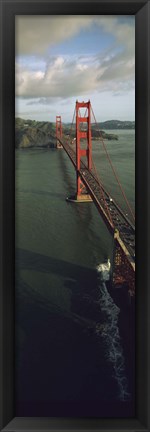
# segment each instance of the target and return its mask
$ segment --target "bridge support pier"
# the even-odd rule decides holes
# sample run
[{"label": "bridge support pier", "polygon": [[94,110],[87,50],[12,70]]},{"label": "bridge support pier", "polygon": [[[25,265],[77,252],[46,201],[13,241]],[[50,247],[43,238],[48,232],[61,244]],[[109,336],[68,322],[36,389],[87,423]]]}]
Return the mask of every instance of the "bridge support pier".
[{"label": "bridge support pier", "polygon": [[87,192],[86,188],[82,181],[79,173],[77,171],[77,189],[76,198],[77,202],[89,202],[93,201],[91,197]]},{"label": "bridge support pier", "polygon": [[61,116],[56,116],[56,148],[58,149],[63,148],[63,147],[59,141],[59,137],[61,140],[62,136],[62,129]]}]

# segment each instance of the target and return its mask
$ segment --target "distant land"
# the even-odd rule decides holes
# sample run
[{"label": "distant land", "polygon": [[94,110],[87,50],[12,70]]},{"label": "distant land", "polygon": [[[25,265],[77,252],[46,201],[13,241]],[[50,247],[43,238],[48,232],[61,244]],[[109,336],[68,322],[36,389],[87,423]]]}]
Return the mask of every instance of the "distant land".
[{"label": "distant land", "polygon": [[135,129],[135,121],[127,121],[113,120],[109,120],[107,121],[98,123],[98,125],[100,128],[101,129],[112,130],[131,129]]},{"label": "distant land", "polygon": [[[101,122],[97,122],[97,124],[92,124],[92,127],[97,128],[99,128],[101,130],[115,130],[130,129],[134,130],[135,128],[135,121],[129,121],[111,120],[107,120],[109,121]],[[70,123],[67,123],[68,126],[70,126]]]},{"label": "distant land", "polygon": [[[34,120],[26,120],[19,118],[15,118],[15,148],[44,147],[54,147],[56,142],[55,135],[55,123],[38,121]],[[102,123],[92,124],[92,137],[97,140],[101,134],[103,139],[112,140],[118,140],[118,135],[114,134],[110,134],[106,133],[103,129],[107,130],[124,129],[135,129],[135,123],[126,121],[125,122],[116,120],[107,121]],[[63,124],[63,132],[66,138],[70,131],[71,124]],[[71,135],[73,139],[75,135],[75,126],[74,124]]]}]

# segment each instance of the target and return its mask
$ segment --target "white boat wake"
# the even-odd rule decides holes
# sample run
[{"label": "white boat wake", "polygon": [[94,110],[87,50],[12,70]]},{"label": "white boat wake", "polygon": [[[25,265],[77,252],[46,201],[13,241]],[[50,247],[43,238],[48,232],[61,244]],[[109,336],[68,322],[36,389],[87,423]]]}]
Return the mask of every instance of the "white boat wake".
[{"label": "white boat wake", "polygon": [[110,273],[111,267],[110,258],[109,260],[108,258],[107,263],[103,263],[98,265],[97,267],[97,271],[98,271],[100,275],[100,279],[104,281],[109,280],[110,278]]},{"label": "white boat wake", "polygon": [[[96,268],[99,271],[104,273],[100,275],[100,282],[99,289],[100,287],[99,299],[99,303],[101,311],[106,316],[106,320],[103,326],[96,325],[96,335],[100,334],[104,340],[107,348],[106,351],[106,357],[108,361],[112,363],[113,368],[114,372],[114,377],[118,384],[119,391],[118,398],[123,401],[130,400],[131,395],[128,390],[128,381],[125,375],[125,364],[119,331],[118,324],[118,317],[120,310],[116,305],[113,300],[108,291],[106,286],[105,281],[109,279],[108,274],[110,274],[110,267],[109,262],[106,264],[102,264]],[[105,266],[104,270],[101,266]]]}]

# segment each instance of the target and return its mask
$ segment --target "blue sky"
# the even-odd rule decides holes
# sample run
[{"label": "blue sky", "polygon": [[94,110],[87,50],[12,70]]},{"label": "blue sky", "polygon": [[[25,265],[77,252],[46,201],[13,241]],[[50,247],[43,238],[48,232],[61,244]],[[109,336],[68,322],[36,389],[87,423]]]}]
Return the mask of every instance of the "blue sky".
[{"label": "blue sky", "polygon": [[114,38],[113,39],[112,35],[106,33],[96,25],[96,27],[93,23],[90,28],[85,30],[86,29],[81,29],[78,34],[59,44],[54,46],[49,50],[52,55],[73,55],[71,54],[78,55],[93,55],[93,53],[98,54],[104,50],[104,49],[108,49]]},{"label": "blue sky", "polygon": [[90,100],[98,122],[110,119],[129,120],[135,120],[135,22],[134,17],[128,16],[16,16],[16,116],[45,121],[55,121],[56,115],[61,115],[64,122],[71,122],[73,115],[76,100],[83,101]]}]

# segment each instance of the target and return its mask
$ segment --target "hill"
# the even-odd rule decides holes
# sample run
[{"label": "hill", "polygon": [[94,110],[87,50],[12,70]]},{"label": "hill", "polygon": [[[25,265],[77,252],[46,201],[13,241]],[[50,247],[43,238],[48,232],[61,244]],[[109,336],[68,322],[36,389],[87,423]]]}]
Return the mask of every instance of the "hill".
[{"label": "hill", "polygon": [[55,140],[55,125],[54,123],[46,122],[40,122],[29,120],[25,120],[20,118],[16,118],[15,123],[15,147],[18,148],[40,147],[49,147],[53,146],[54,148]]},{"label": "hill", "polygon": [[[26,120],[19,118],[15,118],[15,148],[25,148],[36,147],[34,148],[40,147],[53,147],[56,145],[55,132],[55,123],[47,122],[41,122],[33,120]],[[102,130],[99,133],[98,125],[92,125],[92,136],[95,140],[100,138],[100,134],[103,139],[112,140],[117,140],[118,136],[115,134],[108,134]],[[68,124],[63,124],[63,134],[67,136],[69,133],[73,139],[75,136],[75,126],[74,124],[70,134],[70,125]]]},{"label": "hill", "polygon": [[109,120],[107,121],[98,123],[97,126],[101,129],[108,130],[112,130],[131,129],[135,129],[135,122],[133,121],[127,121],[113,120]]}]

